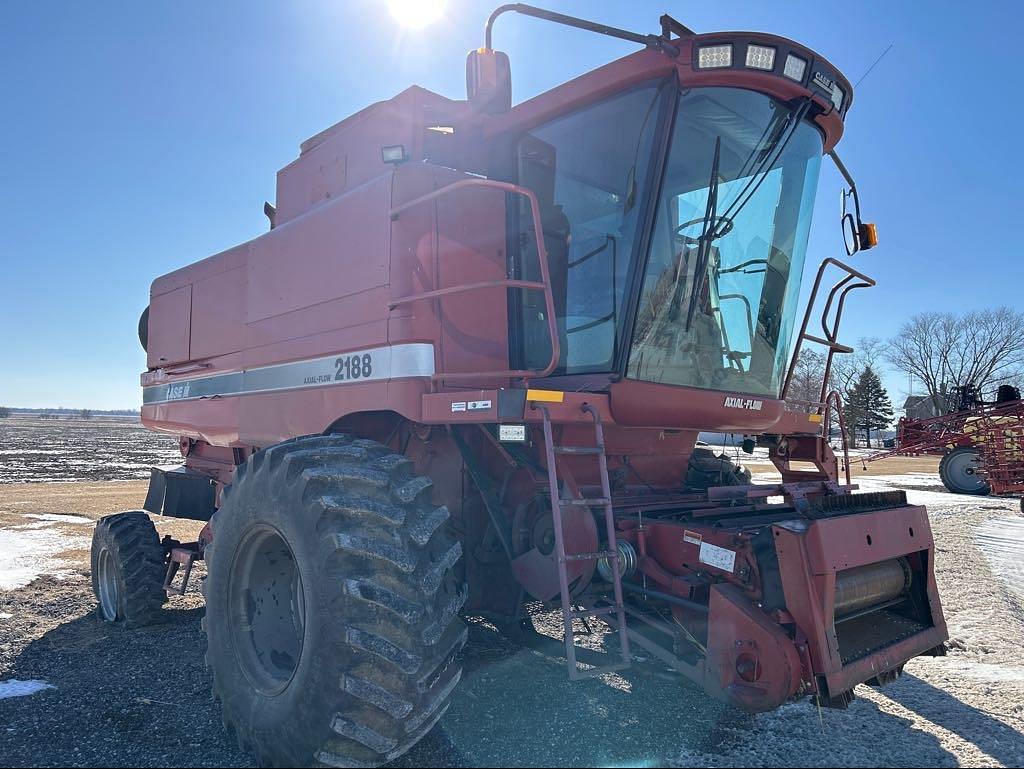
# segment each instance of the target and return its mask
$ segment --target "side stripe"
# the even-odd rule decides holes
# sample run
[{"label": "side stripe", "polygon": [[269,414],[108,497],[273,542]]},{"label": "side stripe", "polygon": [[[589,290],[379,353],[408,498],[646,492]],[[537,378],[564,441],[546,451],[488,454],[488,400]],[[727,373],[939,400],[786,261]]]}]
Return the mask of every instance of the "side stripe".
[{"label": "side stripe", "polygon": [[431,376],[435,372],[433,344],[423,343],[392,345],[280,364],[258,367],[237,372],[191,377],[143,388],[143,404],[146,405],[223,396],[230,396],[316,387],[334,386],[359,382],[402,378]]}]

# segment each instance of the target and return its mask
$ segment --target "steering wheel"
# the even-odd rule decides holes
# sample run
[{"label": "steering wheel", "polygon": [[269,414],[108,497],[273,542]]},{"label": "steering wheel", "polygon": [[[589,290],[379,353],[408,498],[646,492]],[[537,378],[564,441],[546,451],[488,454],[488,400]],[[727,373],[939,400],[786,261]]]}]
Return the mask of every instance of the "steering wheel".
[{"label": "steering wheel", "polygon": [[[699,244],[701,239],[700,236],[687,235],[683,233],[684,230],[695,225],[704,223],[704,217],[700,217],[681,224],[674,230],[674,236],[686,245],[695,246]],[[730,218],[722,216],[716,216],[713,221],[709,223],[708,231],[715,234],[714,240],[730,233],[734,226],[734,221]]]}]

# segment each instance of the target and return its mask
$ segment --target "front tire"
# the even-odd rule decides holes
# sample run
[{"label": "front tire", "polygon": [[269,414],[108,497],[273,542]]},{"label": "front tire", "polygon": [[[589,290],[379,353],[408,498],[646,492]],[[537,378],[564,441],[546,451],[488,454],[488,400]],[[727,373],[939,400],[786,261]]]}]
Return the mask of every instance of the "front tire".
[{"label": "front tire", "polygon": [[132,511],[106,516],[98,522],[94,531],[91,550],[91,576],[93,591],[98,601],[97,614],[104,621],[121,624],[129,628],[155,624],[164,618],[162,607],[167,600],[167,595],[163,587],[166,571],[164,550],[155,527],[145,511]]},{"label": "front tire", "polygon": [[377,766],[399,757],[429,732],[444,713],[461,674],[459,655],[467,634],[458,614],[468,595],[453,573],[462,549],[447,530],[448,510],[431,504],[431,481],[413,474],[412,461],[372,441],[331,434],[297,439],[257,452],[239,467],[213,522],[213,542],[205,549],[209,576],[205,582],[207,661],[226,724],[263,765],[302,766],[311,764]]}]

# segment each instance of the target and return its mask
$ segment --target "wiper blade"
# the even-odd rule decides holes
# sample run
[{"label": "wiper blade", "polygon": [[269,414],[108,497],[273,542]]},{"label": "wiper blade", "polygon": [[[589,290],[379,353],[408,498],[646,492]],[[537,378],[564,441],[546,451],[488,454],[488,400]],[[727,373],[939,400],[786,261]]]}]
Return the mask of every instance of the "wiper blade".
[{"label": "wiper blade", "polygon": [[790,141],[812,105],[811,97],[805,97],[797,109],[789,113],[789,118],[781,127],[774,145],[769,149],[763,150],[760,161],[750,177],[747,183],[722,217],[726,221],[732,221],[752,198]]},{"label": "wiper blade", "polygon": [[714,239],[717,228],[717,205],[719,185],[719,174],[721,139],[719,135],[715,141],[715,147],[708,186],[708,196],[702,230],[698,240],[698,247],[692,284],[690,290],[687,306],[685,329],[689,332],[699,296],[705,281],[711,243]]},{"label": "wiper blade", "polygon": [[786,120],[774,128],[765,129],[774,135],[774,141],[769,141],[767,148],[755,147],[740,169],[745,172],[749,162],[757,154],[761,154],[749,179],[739,194],[720,217],[717,212],[721,136],[716,137],[712,169],[708,189],[708,199],[702,231],[698,241],[698,252],[688,301],[685,328],[689,332],[697,303],[708,278],[707,272],[711,243],[729,232],[737,215],[750,201],[792,138],[811,106],[811,98],[805,98],[796,110],[790,112]]}]

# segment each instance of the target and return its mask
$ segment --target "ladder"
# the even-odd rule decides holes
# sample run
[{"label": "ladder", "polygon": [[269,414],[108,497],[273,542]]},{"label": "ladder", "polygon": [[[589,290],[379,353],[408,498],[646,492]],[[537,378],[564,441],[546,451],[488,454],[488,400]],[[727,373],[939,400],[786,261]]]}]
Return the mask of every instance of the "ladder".
[{"label": "ladder", "polygon": [[[602,421],[598,411],[587,403],[581,407],[593,420],[595,435],[595,446],[561,446],[554,443],[550,411],[543,404],[535,404],[543,416],[543,427],[554,531],[568,673],[571,680],[591,678],[631,667],[631,658],[621,580],[621,567],[618,552]],[[577,664],[573,625],[573,619],[606,616],[616,614],[622,661],[610,665],[591,668],[582,668]],[[573,609],[568,578],[568,563],[589,560],[595,561],[607,558],[612,572],[614,602],[609,605]],[[604,512],[608,550],[584,553],[566,553],[562,516],[563,509],[571,505],[582,506],[590,509],[601,507]],[[602,496],[598,498],[579,497],[566,499],[561,496],[557,467],[559,455],[592,456],[598,460]]]}]

